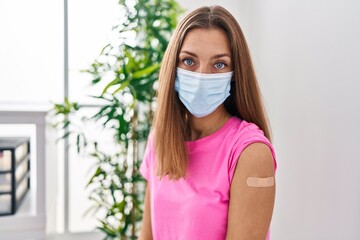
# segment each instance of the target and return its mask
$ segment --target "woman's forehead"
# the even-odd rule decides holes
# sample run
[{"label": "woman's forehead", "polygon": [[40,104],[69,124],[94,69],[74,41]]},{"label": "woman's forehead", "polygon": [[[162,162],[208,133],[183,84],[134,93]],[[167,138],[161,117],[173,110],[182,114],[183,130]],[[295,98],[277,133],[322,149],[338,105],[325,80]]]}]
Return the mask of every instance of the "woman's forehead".
[{"label": "woman's forehead", "polygon": [[229,40],[226,34],[222,29],[218,28],[197,28],[189,31],[186,35],[183,41],[182,47],[180,52],[184,51],[196,53],[204,53],[206,52],[210,54],[222,54],[226,53],[231,54]]}]

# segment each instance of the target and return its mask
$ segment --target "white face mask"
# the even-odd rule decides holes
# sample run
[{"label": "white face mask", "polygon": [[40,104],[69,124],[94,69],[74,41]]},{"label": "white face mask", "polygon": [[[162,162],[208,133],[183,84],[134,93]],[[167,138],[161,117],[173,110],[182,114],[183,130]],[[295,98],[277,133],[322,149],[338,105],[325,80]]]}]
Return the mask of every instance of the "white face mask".
[{"label": "white face mask", "polygon": [[219,105],[223,103],[230,94],[230,84],[233,72],[210,74],[197,73],[179,68],[177,68],[177,74],[175,82],[175,90],[179,93],[179,97],[182,102],[186,107],[190,113],[199,118],[206,116],[213,112]]}]

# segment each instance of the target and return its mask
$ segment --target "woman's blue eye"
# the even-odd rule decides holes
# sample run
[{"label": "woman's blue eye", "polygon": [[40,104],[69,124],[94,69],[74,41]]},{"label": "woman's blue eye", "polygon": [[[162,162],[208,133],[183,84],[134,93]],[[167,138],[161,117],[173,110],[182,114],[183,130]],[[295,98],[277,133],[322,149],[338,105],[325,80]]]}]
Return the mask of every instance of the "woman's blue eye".
[{"label": "woman's blue eye", "polygon": [[193,60],[189,59],[184,59],[183,61],[185,65],[192,66],[193,64]]},{"label": "woman's blue eye", "polygon": [[219,69],[223,69],[226,65],[226,64],[222,62],[219,62],[215,64],[215,68]]}]

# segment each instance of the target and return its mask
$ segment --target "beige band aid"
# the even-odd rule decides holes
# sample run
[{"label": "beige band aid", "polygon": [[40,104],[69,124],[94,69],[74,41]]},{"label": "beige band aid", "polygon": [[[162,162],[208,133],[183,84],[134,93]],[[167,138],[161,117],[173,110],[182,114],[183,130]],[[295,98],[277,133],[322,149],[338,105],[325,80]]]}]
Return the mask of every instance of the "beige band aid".
[{"label": "beige band aid", "polygon": [[247,180],[247,185],[251,187],[270,187],[274,185],[274,177],[263,178],[253,177],[248,177]]}]

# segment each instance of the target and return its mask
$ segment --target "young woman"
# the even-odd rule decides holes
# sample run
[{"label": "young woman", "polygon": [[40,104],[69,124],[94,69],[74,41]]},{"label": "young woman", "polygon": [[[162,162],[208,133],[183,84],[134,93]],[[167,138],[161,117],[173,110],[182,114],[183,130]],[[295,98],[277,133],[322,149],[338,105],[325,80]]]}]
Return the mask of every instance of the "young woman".
[{"label": "young woman", "polygon": [[179,23],[173,34],[163,59],[160,71],[157,108],[153,128],[150,134],[140,170],[147,182],[143,220],[140,239],[171,240],[250,240],[269,239],[269,229],[275,200],[275,178],[276,162],[274,150],[270,142],[269,127],[261,99],[261,96],[248,49],[244,36],[235,18],[226,10],[220,6],[200,7],[189,14]]}]

